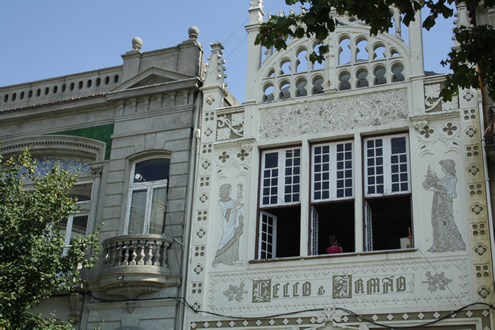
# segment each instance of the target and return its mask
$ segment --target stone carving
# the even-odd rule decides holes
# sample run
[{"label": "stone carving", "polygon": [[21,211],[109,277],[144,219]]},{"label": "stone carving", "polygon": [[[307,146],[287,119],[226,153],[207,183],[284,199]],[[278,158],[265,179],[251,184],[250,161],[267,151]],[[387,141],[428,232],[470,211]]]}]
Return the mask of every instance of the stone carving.
[{"label": "stone carving", "polygon": [[486,246],[482,243],[479,243],[474,249],[474,250],[480,257],[484,255],[487,251],[487,250]]},{"label": "stone carving", "polygon": [[428,126],[424,126],[424,127],[420,132],[420,134],[424,136],[427,140],[434,132],[434,130]]},{"label": "stone carving", "polygon": [[427,127],[428,125],[428,121],[426,120],[422,120],[424,121],[415,121],[411,123],[416,130],[421,131]]},{"label": "stone carving", "polygon": [[477,164],[471,164],[468,169],[467,168],[468,173],[473,174],[471,175],[476,176],[476,174],[480,172],[479,166],[478,168],[476,165]]},{"label": "stone carving", "polygon": [[238,183],[237,190],[237,197],[235,201],[230,197],[232,190],[232,186],[229,184],[223,184],[219,189],[219,193],[220,199],[218,203],[221,213],[223,234],[220,241],[215,257],[212,263],[212,267],[216,267],[220,263],[232,265],[239,260],[239,239],[243,232],[243,216],[240,209],[245,205],[241,203],[243,196],[243,185]]},{"label": "stone carving", "polygon": [[253,303],[257,303],[270,302],[271,300],[271,280],[267,279],[269,280],[257,280],[253,281],[253,286],[252,301]]},{"label": "stone carving", "polygon": [[211,144],[204,144],[202,147],[202,153],[204,154],[213,152],[212,151],[213,145]]},{"label": "stone carving", "polygon": [[423,185],[425,190],[434,192],[432,203],[431,218],[433,233],[433,245],[427,250],[430,252],[448,252],[465,250],[466,246],[456,225],[454,220],[453,203],[453,199],[457,198],[456,191],[456,187],[457,179],[455,175],[455,162],[450,159],[439,161],[445,174],[443,178],[439,179],[434,171],[428,165],[428,170]]},{"label": "stone carving", "polygon": [[[352,267],[337,265],[301,267],[297,269],[280,268],[251,271],[241,271],[213,274],[209,277],[208,291],[206,302],[208,309],[217,313],[235,313],[239,315],[258,315],[261,308],[267,313],[272,313],[281,307],[285,309],[296,309],[301,305],[318,303],[323,304],[329,302],[350,308],[380,304],[384,306],[419,306],[426,300],[441,304],[449,302],[453,293],[463,303],[469,302],[473,294],[469,274],[470,268],[467,256],[436,259],[429,262],[425,260],[413,260],[389,262],[356,264]],[[438,290],[434,293],[417,289],[426,278],[424,272],[433,265],[437,273],[451,274],[452,283],[448,286],[454,291]],[[248,292],[242,301],[228,300],[228,296],[215,294],[228,290],[230,285],[239,287],[241,283],[245,283],[245,288]],[[337,278],[345,280],[346,284],[338,298],[333,296]]]},{"label": "stone carving", "polygon": [[425,85],[425,112],[440,111],[445,111],[458,109],[458,96],[456,95],[453,96],[452,101],[443,102],[440,96],[440,88],[441,88],[440,84],[434,84],[430,85]]},{"label": "stone carving", "polygon": [[226,163],[230,157],[229,153],[225,151],[223,151],[218,158],[222,163]]},{"label": "stone carving", "polygon": [[457,126],[449,122],[443,129],[443,132],[448,133],[446,134],[450,136],[453,135],[456,130],[457,132]]},{"label": "stone carving", "polygon": [[244,113],[235,113],[222,115],[218,115],[217,120],[217,140],[220,141],[243,136],[244,122]]},{"label": "stone carving", "polygon": [[475,109],[472,109],[468,110],[464,110],[464,117],[463,115],[464,120],[476,120],[476,111]]},{"label": "stone carving", "polygon": [[228,299],[228,301],[232,301],[234,300],[240,303],[243,299],[243,295],[249,291],[245,290],[244,291],[245,285],[244,283],[240,283],[239,287],[234,285],[230,284],[228,290],[224,291],[223,293]]},{"label": "stone carving", "polygon": [[489,295],[490,297],[491,291],[486,286],[483,286],[478,290],[478,294],[484,299],[486,299]]},{"label": "stone carving", "polygon": [[430,271],[427,271],[425,275],[427,279],[426,281],[423,281],[423,283],[428,284],[428,289],[430,292],[434,292],[437,290],[445,290],[448,284],[449,284],[453,281],[445,276],[444,272],[438,273],[432,276]]},{"label": "stone carving", "polygon": [[269,139],[340,130],[346,130],[358,127],[378,126],[397,121],[406,121],[408,117],[407,95],[406,90],[393,91],[341,98],[315,103],[301,103],[288,108],[271,108],[261,112],[260,139]]},{"label": "stone carving", "polygon": [[211,105],[215,102],[215,98],[214,97],[210,95],[210,97],[209,95],[206,101],[209,105]]}]

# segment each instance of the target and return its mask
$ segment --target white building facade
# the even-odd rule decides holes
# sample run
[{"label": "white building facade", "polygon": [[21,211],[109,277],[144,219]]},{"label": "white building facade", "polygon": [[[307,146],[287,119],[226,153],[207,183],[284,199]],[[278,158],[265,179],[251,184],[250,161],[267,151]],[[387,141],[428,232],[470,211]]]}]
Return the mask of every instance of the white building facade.
[{"label": "white building facade", "polygon": [[[401,26],[399,16],[394,14],[395,30],[372,37],[366,25],[353,18],[339,17],[340,24],[327,41],[331,49],[323,64],[311,64],[307,58],[317,45],[313,39],[292,40],[285,51],[274,52],[253,44],[264,15],[262,1],[254,0],[250,8],[246,100],[242,106],[226,106],[221,44],[214,44],[205,83],[193,211],[186,299],[193,308],[186,311],[184,329],[316,329],[406,327],[426,326],[435,329],[493,329],[493,314],[489,307],[493,293],[493,269],[490,236],[492,231],[487,170],[484,150],[481,93],[475,90],[463,90],[446,104],[438,96],[445,76],[424,72],[420,16],[407,28]],[[330,234],[336,236],[344,253],[327,254]],[[459,22],[468,17],[466,11],[459,7]]]}]

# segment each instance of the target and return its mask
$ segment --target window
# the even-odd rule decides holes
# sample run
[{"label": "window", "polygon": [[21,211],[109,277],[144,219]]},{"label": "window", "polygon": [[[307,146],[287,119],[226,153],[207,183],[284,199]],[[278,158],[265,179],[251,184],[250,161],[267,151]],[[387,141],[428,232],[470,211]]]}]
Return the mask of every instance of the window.
[{"label": "window", "polygon": [[129,193],[127,220],[125,231],[128,234],[163,234],[167,204],[167,188],[170,160],[168,159],[160,158],[145,160],[134,164],[132,172]]},{"label": "window", "polygon": [[349,252],[354,252],[354,187],[353,141],[337,142],[313,145],[312,149],[311,194],[310,255],[325,254],[329,244],[328,238],[331,233],[338,237],[344,251]]},{"label": "window", "polygon": [[[385,137],[369,138],[364,140],[365,186],[365,247],[367,251],[394,249],[399,249],[410,240],[411,226],[411,220],[409,153],[407,135],[395,135]],[[409,242],[409,248],[413,244]]]},{"label": "window", "polygon": [[71,245],[74,238],[78,235],[82,236],[86,235],[89,216],[89,208],[91,200],[93,183],[76,183],[72,188],[70,192],[71,196],[77,198],[77,204],[79,207],[78,212],[59,222],[59,226],[63,235],[65,236],[65,246],[63,254],[66,254],[68,249],[67,247]]},{"label": "window", "polygon": [[[296,256],[306,253],[310,255],[326,254],[329,235],[336,235],[344,252],[359,252],[356,246],[365,251],[376,251],[412,247],[411,227],[412,225],[409,147],[407,133],[366,138],[359,142],[362,146],[362,154],[356,151],[356,141],[350,140],[312,144],[308,155],[301,154],[301,147],[262,151],[261,159],[260,191],[257,248],[257,259],[267,259]],[[307,227],[307,252],[300,250],[301,231]],[[301,182],[303,171],[309,171],[309,182]],[[302,202],[300,197],[309,194],[309,202]],[[356,180],[356,176],[362,176],[362,187],[361,180]],[[362,230],[356,230],[356,226],[362,226]]]},{"label": "window", "polygon": [[296,147],[272,151],[266,151],[262,153],[261,176],[260,217],[259,223],[258,254],[258,259],[269,259],[277,257],[282,257],[299,256],[299,244],[300,240],[299,235],[293,233],[300,231],[300,185],[301,151],[301,147]]}]

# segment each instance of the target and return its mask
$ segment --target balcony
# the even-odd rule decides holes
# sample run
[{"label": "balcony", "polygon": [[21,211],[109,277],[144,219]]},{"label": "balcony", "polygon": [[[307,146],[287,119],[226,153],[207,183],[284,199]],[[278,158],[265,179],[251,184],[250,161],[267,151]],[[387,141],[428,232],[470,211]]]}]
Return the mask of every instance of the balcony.
[{"label": "balcony", "polygon": [[163,287],[180,285],[180,276],[177,275],[171,276],[167,266],[167,249],[172,242],[160,235],[155,235],[142,234],[138,235],[125,235],[111,238],[104,241],[103,245],[105,258],[103,267],[98,278],[98,285],[104,290],[106,294],[124,296],[128,299],[134,299],[140,295],[159,291]]}]

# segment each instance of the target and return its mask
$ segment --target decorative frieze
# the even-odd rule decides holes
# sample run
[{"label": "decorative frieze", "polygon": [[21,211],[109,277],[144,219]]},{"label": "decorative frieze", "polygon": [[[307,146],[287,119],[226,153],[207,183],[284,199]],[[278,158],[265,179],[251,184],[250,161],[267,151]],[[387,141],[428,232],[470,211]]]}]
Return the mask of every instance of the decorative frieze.
[{"label": "decorative frieze", "polygon": [[[357,264],[353,267],[333,265],[271,270],[261,270],[249,272],[224,273],[216,275],[211,273],[208,294],[208,310],[221,313],[226,311],[237,310],[241,315],[258,310],[261,304],[267,313],[282,306],[287,309],[294,309],[301,304],[310,303],[314,304],[337,303],[343,306],[364,308],[374,306],[378,303],[384,307],[388,304],[409,306],[413,304],[420,305],[427,300],[440,304],[449,303],[453,291],[456,298],[467,303],[470,298],[469,278],[466,274],[468,266],[466,257],[461,258],[438,259],[430,261],[417,261],[380,263],[379,270],[375,264]],[[224,292],[223,296],[217,293]]]},{"label": "decorative frieze", "polygon": [[264,140],[278,138],[335,131],[340,131],[363,127],[378,126],[402,121],[406,123],[408,116],[407,90],[393,90],[395,91],[382,92],[332,99],[322,102],[300,103],[283,107],[260,109],[260,139]]}]

